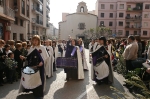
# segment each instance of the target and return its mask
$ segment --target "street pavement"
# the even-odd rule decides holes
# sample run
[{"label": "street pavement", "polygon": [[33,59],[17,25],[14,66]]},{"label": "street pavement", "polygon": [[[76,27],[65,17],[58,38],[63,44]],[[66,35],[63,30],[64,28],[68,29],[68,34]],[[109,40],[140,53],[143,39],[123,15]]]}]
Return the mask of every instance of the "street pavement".
[{"label": "street pavement", "polygon": [[[98,85],[93,81],[91,79],[91,69],[90,71],[91,66],[88,59],[89,59],[88,50],[86,50],[87,64],[88,62],[89,71],[85,71],[85,79],[83,80],[71,80],[67,82],[65,80],[66,76],[63,70],[64,69],[58,69],[54,74],[54,76],[48,79],[47,78],[46,85],[46,90],[45,94],[44,99],[99,99],[100,96],[102,96],[106,95],[115,98],[113,99],[118,99],[112,95],[113,91],[110,90],[110,85],[103,84],[102,85]],[[32,93],[24,93],[18,94],[18,90],[20,82],[20,81],[16,82],[12,83],[14,84],[5,84],[4,86],[0,87],[0,99],[34,99],[34,97]],[[132,96],[125,87],[121,86],[123,85],[124,78],[116,73],[114,73],[114,84],[111,85],[115,87],[121,91],[127,93],[130,97],[127,99],[133,99]]]}]

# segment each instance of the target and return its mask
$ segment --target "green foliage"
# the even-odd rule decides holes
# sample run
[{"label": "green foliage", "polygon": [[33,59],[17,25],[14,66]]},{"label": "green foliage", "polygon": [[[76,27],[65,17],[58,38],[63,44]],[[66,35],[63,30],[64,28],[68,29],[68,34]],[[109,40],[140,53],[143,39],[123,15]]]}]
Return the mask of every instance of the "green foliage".
[{"label": "green foliage", "polygon": [[110,86],[110,88],[113,92],[114,90],[114,93],[111,93],[117,98],[112,98],[108,96],[105,95],[105,96],[100,97],[100,99],[129,99],[129,97],[126,93],[122,92],[116,88],[112,86]]},{"label": "green foliage", "polygon": [[[130,92],[134,94],[137,99],[149,99],[150,97],[150,90],[148,89],[150,86],[149,87],[150,79],[144,78],[146,74],[145,70],[146,72],[146,69],[144,68],[138,68],[132,71],[129,71],[127,74],[126,71],[125,62],[122,55],[120,53],[118,56],[118,60],[119,60],[117,65],[115,69],[115,71],[124,76],[126,80],[124,82],[126,83],[126,87],[128,88]],[[123,99],[121,98],[116,98],[119,99]]]},{"label": "green foliage", "polygon": [[89,30],[84,31],[83,33],[85,36],[86,38],[87,36],[87,40],[88,39],[96,38],[102,36],[107,36],[112,35],[110,29],[111,28],[103,27],[98,27],[94,28],[96,29],[92,28]]},{"label": "green foliage", "polygon": [[123,75],[124,77],[126,75],[126,71],[125,62],[123,57],[120,53],[119,55],[118,58],[118,64],[115,66],[114,71],[116,71],[118,73]]}]

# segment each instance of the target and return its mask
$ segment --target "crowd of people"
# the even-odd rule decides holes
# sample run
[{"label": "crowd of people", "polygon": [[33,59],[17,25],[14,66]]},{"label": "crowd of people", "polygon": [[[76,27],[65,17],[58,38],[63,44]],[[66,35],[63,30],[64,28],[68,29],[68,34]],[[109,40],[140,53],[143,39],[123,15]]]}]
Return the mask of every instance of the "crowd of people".
[{"label": "crowd of people", "polygon": [[[88,71],[89,69],[87,65],[87,63],[85,53],[84,42],[80,39],[74,39],[69,36],[67,41],[65,40],[59,40],[57,41],[53,40],[49,40],[41,41],[39,36],[35,35],[28,41],[23,41],[25,42],[20,41],[8,40],[9,41],[0,40],[0,86],[3,86],[4,83],[8,83],[12,84],[14,81],[18,81],[19,78],[21,82],[19,89],[19,93],[32,91],[35,97],[38,97],[37,99],[41,99],[39,97],[43,97],[44,95],[46,81],[46,77],[48,78],[53,76],[53,72],[57,70],[57,67],[58,57],[64,59],[69,60],[67,61],[75,60],[77,64],[76,68],[65,68],[64,66],[64,71],[66,74],[66,81],[68,81],[72,79],[78,80],[79,79],[84,79],[84,71]],[[134,64],[137,58],[138,59],[149,59],[150,55],[150,52],[149,41],[141,41],[140,36],[129,36],[128,39],[123,39],[119,40],[111,39],[108,40],[104,37],[102,36],[99,38],[91,41],[89,45],[89,61],[91,64],[91,79],[97,83],[99,85],[103,83],[110,84],[114,82],[113,78],[113,66],[112,62],[117,56],[116,52],[122,55],[123,55],[124,59],[126,62],[126,66],[127,72],[136,68],[138,68]],[[32,67],[35,71],[39,71],[39,76],[37,76],[37,74],[32,83],[33,83],[38,86],[33,86],[26,80],[25,75],[22,73],[24,69],[28,69],[25,67]],[[146,72],[150,73],[150,68],[148,68]],[[26,76],[29,77],[31,76]]]},{"label": "crowd of people", "polygon": [[[104,37],[98,39],[92,40],[91,39],[91,43],[89,45],[90,57],[93,57],[89,59],[91,63],[92,61],[94,63],[92,63],[95,67],[96,64],[101,65],[101,68],[102,68],[104,59],[107,64],[106,65],[110,68],[107,68],[100,69],[98,73],[100,74],[100,72],[103,73],[104,78],[103,76],[102,78],[98,77],[99,75],[96,76],[95,74],[96,70],[94,66],[94,68],[94,75],[92,79],[96,81],[96,82],[100,84],[100,83],[108,81],[106,83],[111,82],[114,80],[108,80],[108,77],[110,78],[113,74],[112,71],[114,66],[113,61],[120,56],[118,56],[119,54],[123,56],[125,62],[126,68],[126,73],[127,73],[136,69],[137,68],[141,68],[143,67],[142,63],[144,62],[149,63],[150,55],[150,50],[149,41],[143,40],[141,40],[140,36],[136,35],[136,36],[131,35],[126,39],[112,39],[106,40],[106,38]],[[103,71],[108,71],[107,69],[109,69],[109,75],[107,72],[107,74],[109,76],[104,76],[106,75]],[[147,72],[150,73],[150,68],[147,68]],[[110,62],[108,59],[109,56]],[[95,58],[96,55],[96,60]],[[93,66],[91,66],[92,67],[93,69]],[[97,50],[98,49],[100,50]],[[102,74],[101,75],[102,77]]]}]

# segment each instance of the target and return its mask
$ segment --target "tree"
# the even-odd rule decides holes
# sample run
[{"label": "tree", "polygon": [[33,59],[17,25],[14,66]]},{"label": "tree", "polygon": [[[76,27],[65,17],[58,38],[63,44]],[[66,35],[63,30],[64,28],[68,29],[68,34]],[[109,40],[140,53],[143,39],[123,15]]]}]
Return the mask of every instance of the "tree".
[{"label": "tree", "polygon": [[96,29],[92,28],[89,30],[84,31],[83,33],[87,38],[88,39],[96,38],[102,36],[108,37],[108,36],[112,35],[110,28],[104,27],[97,27],[95,28]]}]

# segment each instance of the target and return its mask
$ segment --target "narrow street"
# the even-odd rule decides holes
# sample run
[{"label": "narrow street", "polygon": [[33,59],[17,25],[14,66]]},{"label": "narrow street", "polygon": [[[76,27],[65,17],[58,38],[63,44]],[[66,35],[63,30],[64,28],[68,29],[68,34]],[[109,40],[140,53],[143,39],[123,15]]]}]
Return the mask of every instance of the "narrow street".
[{"label": "narrow street", "polygon": [[[107,96],[113,97],[112,93],[114,92],[110,90],[110,86],[105,84],[101,85],[96,85],[96,83],[92,81],[90,75],[91,71],[90,69],[90,65],[88,62],[89,69],[89,71],[85,71],[85,78],[84,80],[80,80],[76,81],[77,80],[72,80],[68,82],[65,81],[65,77],[66,77],[64,72],[63,69],[58,69],[54,74],[54,76],[48,79],[47,78],[46,90],[44,99],[99,99],[100,96],[109,95]],[[23,93],[19,95],[18,94],[18,89],[20,81],[19,83],[19,81],[12,84],[5,84],[4,86],[0,87],[0,99],[34,99],[34,96],[31,94],[33,93]],[[114,79],[114,84],[111,86],[115,86],[115,87],[123,92],[125,92],[129,94],[127,95],[131,95],[128,93],[127,89],[122,86],[124,78],[116,73],[114,73],[115,78]],[[86,50],[86,54],[87,60],[88,61],[88,50]],[[132,99],[131,97],[128,98]],[[114,99],[116,99],[115,97]]]}]

